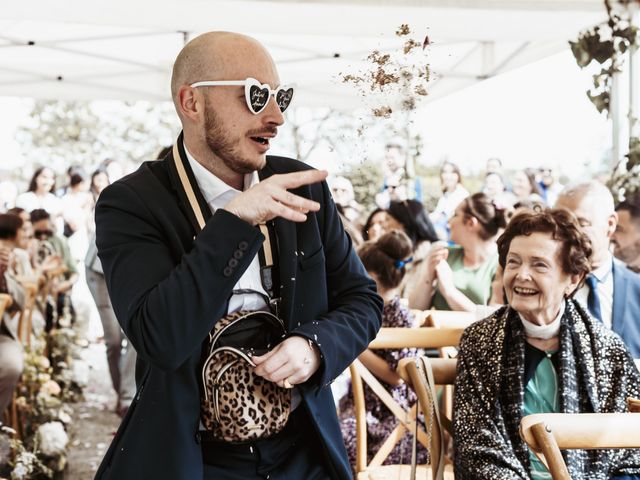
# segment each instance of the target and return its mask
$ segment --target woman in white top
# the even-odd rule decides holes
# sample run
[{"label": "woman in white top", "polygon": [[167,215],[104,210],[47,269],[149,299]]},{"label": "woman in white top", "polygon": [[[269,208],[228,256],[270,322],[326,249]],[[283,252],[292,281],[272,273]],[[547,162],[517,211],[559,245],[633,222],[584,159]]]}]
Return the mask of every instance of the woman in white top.
[{"label": "woman in white top", "polygon": [[30,212],[36,209],[44,209],[50,214],[54,221],[59,232],[63,232],[62,207],[61,200],[52,193],[55,191],[55,174],[51,168],[47,167],[39,167],[34,173],[29,184],[28,191],[21,194],[16,198],[15,206]]},{"label": "woman in white top", "polygon": [[439,237],[444,240],[448,240],[448,221],[453,215],[456,209],[461,202],[471,194],[462,185],[462,177],[458,166],[451,162],[445,161],[442,166],[440,172],[442,195],[430,217]]}]

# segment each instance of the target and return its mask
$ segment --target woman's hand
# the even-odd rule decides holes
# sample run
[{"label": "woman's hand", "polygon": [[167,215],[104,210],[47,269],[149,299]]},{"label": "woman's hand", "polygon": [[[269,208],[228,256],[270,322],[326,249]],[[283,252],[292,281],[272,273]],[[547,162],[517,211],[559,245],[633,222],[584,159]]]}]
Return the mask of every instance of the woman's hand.
[{"label": "woman's hand", "polygon": [[432,279],[432,280],[437,278],[437,267],[441,262],[445,262],[448,257],[448,248],[444,245],[438,244],[434,244],[431,249],[427,256],[425,264],[426,264],[428,278]]},{"label": "woman's hand", "polygon": [[438,288],[442,294],[446,296],[448,292],[451,292],[455,287],[454,283],[453,272],[449,264],[444,260],[440,260],[438,264],[436,265],[435,270],[436,277],[438,281]]}]

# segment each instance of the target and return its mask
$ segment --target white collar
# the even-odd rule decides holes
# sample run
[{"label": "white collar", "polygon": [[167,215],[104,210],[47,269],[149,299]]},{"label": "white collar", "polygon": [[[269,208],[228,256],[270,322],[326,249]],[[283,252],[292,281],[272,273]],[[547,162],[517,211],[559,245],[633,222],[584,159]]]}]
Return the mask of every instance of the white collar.
[{"label": "white collar", "polygon": [[546,325],[538,325],[526,320],[518,313],[525,330],[526,336],[539,339],[547,340],[558,336],[561,324],[561,319],[564,313],[566,305],[563,300],[558,314],[554,321]]},{"label": "white collar", "polygon": [[[195,177],[197,183],[207,203],[211,204],[224,195],[228,196],[230,192],[233,194],[242,193],[230,186],[208,170],[202,165],[192,156],[183,142],[186,155]],[[259,182],[257,171],[250,173],[244,175],[244,190],[246,190],[255,184]]]},{"label": "white collar", "polygon": [[613,257],[611,253],[607,252],[604,260],[600,266],[590,272],[597,280],[601,283],[605,282],[612,271],[613,263]]}]

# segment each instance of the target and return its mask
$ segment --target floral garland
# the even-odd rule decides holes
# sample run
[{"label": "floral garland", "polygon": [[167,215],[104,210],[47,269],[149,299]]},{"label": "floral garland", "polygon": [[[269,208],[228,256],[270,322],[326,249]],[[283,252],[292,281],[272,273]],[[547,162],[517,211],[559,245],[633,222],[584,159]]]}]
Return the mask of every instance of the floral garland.
[{"label": "floral garland", "polygon": [[0,480],[49,479],[59,478],[67,463],[67,449],[69,441],[66,429],[72,418],[73,410],[69,403],[76,402],[82,398],[82,388],[88,383],[88,370],[86,364],[79,360],[79,347],[76,343],[76,332],[71,328],[69,319],[60,319],[58,327],[34,340],[25,349],[22,379],[17,388],[16,406],[18,410],[20,434],[7,426],[0,427]]}]

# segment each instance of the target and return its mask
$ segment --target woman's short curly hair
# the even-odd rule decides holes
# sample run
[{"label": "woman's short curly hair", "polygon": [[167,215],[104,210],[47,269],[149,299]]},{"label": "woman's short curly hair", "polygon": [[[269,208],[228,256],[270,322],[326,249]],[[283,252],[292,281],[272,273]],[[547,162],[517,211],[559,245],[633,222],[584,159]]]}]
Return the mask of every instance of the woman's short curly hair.
[{"label": "woman's short curly hair", "polygon": [[555,240],[561,244],[560,255],[560,262],[565,273],[571,275],[587,275],[591,270],[591,261],[592,247],[588,236],[581,231],[577,218],[569,211],[561,209],[551,209],[540,212],[525,212],[517,214],[511,219],[502,235],[497,240],[500,265],[504,268],[511,241],[517,236],[528,236],[534,233],[548,233]]}]

